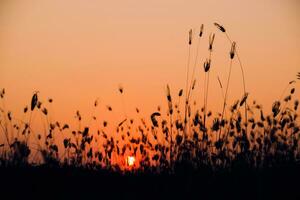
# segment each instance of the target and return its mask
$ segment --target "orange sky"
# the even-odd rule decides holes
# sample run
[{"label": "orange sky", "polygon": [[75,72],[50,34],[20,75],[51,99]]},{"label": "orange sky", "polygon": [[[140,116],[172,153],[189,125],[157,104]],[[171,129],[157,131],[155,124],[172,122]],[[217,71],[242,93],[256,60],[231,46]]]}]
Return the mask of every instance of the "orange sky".
[{"label": "orange sky", "polygon": [[[209,95],[209,107],[220,110],[222,104],[220,91],[216,78],[218,74],[225,85],[229,63],[228,54],[230,47],[226,38],[211,23],[218,22],[224,25],[233,40],[237,42],[246,75],[246,87],[251,96],[269,108],[274,100],[279,97],[286,84],[295,77],[296,72],[300,71],[300,34],[299,19],[300,3],[296,0],[253,0],[249,1],[231,0],[184,0],[153,0],[149,1],[133,0],[116,1],[84,0],[29,0],[25,1],[9,0],[1,0],[0,5],[0,87],[6,88],[7,92],[6,108],[18,114],[30,101],[33,91],[40,90],[40,96],[45,99],[49,97],[54,98],[54,104],[51,110],[56,119],[66,121],[73,117],[76,110],[80,109],[84,115],[89,116],[95,99],[99,96],[100,102],[99,115],[106,115],[120,121],[124,116],[124,112],[132,114],[136,106],[140,107],[146,117],[160,105],[166,106],[165,87],[168,82],[175,95],[180,88],[185,88],[185,77],[188,48],[187,43],[188,29],[198,28],[205,23],[204,38],[201,42],[198,67],[196,76],[198,80],[195,97],[202,104],[203,75],[202,64],[207,56],[208,36],[210,32],[217,32],[212,59],[211,86]],[[230,88],[230,102],[242,96],[242,87],[239,67],[235,61]],[[120,83],[125,87],[124,110],[117,89]],[[113,115],[104,111],[107,104],[113,105]],[[191,52],[195,52],[194,46]]]}]

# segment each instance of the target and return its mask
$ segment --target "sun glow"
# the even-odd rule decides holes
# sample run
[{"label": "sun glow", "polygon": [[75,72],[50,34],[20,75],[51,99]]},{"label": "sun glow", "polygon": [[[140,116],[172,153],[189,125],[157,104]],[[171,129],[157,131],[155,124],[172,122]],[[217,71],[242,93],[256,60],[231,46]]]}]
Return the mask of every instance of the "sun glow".
[{"label": "sun glow", "polygon": [[127,162],[128,166],[132,167],[135,163],[136,160],[134,156],[128,156],[126,159],[126,164]]}]

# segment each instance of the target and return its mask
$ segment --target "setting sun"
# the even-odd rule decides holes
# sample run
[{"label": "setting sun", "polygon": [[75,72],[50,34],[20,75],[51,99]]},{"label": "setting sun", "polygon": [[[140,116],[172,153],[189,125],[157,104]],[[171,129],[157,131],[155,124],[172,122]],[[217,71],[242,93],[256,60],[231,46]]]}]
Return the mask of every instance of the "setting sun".
[{"label": "setting sun", "polygon": [[131,167],[132,166],[135,164],[135,157],[133,156],[128,156],[126,159],[126,163],[129,164],[127,165]]}]

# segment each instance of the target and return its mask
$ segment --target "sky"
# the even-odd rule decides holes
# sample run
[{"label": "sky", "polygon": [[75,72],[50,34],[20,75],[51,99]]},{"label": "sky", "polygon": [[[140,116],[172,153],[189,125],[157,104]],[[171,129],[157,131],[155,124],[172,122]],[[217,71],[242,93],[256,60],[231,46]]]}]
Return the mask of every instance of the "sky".
[{"label": "sky", "polygon": [[[7,92],[5,106],[19,117],[24,107],[29,104],[34,91],[39,91],[39,97],[45,101],[49,97],[55,99],[50,108],[52,118],[69,122],[74,117],[76,110],[80,110],[83,116],[88,118],[93,114],[101,117],[120,121],[127,115],[133,115],[137,106],[144,116],[148,116],[160,105],[167,109],[165,85],[169,84],[173,95],[177,95],[178,90],[185,87],[188,52],[188,32],[191,28],[198,33],[200,25],[204,23],[204,35],[200,42],[199,58],[196,64],[196,74],[197,84],[193,96],[199,106],[203,103],[204,74],[202,65],[208,54],[208,37],[210,33],[216,33],[213,51],[208,102],[209,109],[219,111],[222,106],[222,96],[217,77],[225,84],[229,68],[229,55],[230,45],[225,36],[213,26],[214,21],[223,24],[232,40],[236,41],[245,72],[246,90],[250,94],[249,98],[254,99],[270,110],[273,101],[279,98],[287,83],[295,78],[300,68],[300,28],[299,24],[300,14],[300,0],[253,0],[249,1],[231,0],[153,0],[149,1],[139,0],[106,1],[98,0],[29,0],[25,1],[9,0],[0,0],[0,88],[5,88]],[[243,95],[241,73],[236,59],[233,63],[232,78],[229,87],[229,104]],[[196,46],[192,45],[190,71],[194,65]],[[93,111],[93,103],[98,97],[100,105],[99,110]],[[117,93],[120,83],[124,88],[124,96]],[[114,108],[112,114],[106,111],[106,105],[110,105]]]}]

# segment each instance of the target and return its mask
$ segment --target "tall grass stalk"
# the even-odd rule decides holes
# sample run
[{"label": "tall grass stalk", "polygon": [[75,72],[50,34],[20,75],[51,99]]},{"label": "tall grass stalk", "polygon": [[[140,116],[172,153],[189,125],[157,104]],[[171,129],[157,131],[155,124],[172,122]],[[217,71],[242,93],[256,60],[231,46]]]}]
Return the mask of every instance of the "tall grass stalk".
[{"label": "tall grass stalk", "polygon": [[[243,85],[243,90],[245,96],[247,92],[246,93],[246,88],[245,75],[243,66],[237,49],[236,50],[236,55],[238,59],[239,65],[241,70]],[[247,134],[248,120],[247,99],[244,104],[245,114],[245,126],[246,136]],[[231,45],[232,45],[233,42],[232,41],[227,33],[225,31],[225,34],[227,38]]]},{"label": "tall grass stalk", "polygon": [[[245,96],[246,94],[246,87],[244,71],[242,63],[240,57],[238,53],[238,52],[237,48],[235,53],[238,59],[239,65],[241,70],[243,85],[243,90]],[[217,23],[214,23],[214,24],[221,32],[225,33],[225,35],[231,46],[233,43],[229,36],[224,27]],[[247,127],[248,121],[247,104],[247,100],[246,100],[244,105],[245,111],[245,126],[246,136],[247,134]]]},{"label": "tall grass stalk", "polygon": [[7,126],[8,122],[8,118],[9,112],[5,113],[6,108],[5,105],[5,90],[4,88],[0,91],[1,93],[1,97],[3,109],[2,107],[1,111],[2,111],[4,115],[3,119],[4,117],[4,125],[1,123],[0,123],[2,130],[4,134],[4,136],[9,147],[10,149],[11,143],[10,145],[9,134]]},{"label": "tall grass stalk", "polygon": [[204,87],[204,109],[203,111],[204,115],[203,124],[204,122],[204,127],[206,130],[206,121],[207,103],[208,99],[209,83],[209,79],[211,63],[211,58],[213,46],[215,35],[216,34],[210,34],[209,39],[209,48],[208,46],[209,54],[209,58],[205,65],[204,63],[205,78],[205,82],[206,80]]},{"label": "tall grass stalk", "polygon": [[190,29],[189,33],[188,50],[188,51],[187,70],[186,68],[187,72],[186,77],[186,89],[185,102],[184,119],[184,135],[186,139],[186,130],[187,126],[186,128],[187,120],[187,113],[188,97],[188,89],[189,77],[189,73],[190,57],[191,52],[192,38],[192,33],[193,35],[192,29]]},{"label": "tall grass stalk", "polygon": [[196,68],[196,67],[198,63],[199,49],[200,45],[200,41],[203,34],[203,30],[204,26],[203,23],[200,28],[200,30],[197,44],[196,53],[195,60],[194,64],[191,78],[190,85],[188,93],[188,101],[189,101],[191,94],[191,92],[193,84]]},{"label": "tall grass stalk", "polygon": [[[230,59],[229,73],[227,79],[225,94],[224,99],[223,107],[221,117],[221,122],[223,121],[225,109],[226,109],[227,100],[228,92],[229,84],[231,75],[232,67],[232,59]],[[218,138],[219,137],[220,140],[221,130],[223,128],[220,128],[219,134]]]},{"label": "tall grass stalk", "polygon": [[[222,96],[223,102],[225,99],[225,94],[224,96],[223,86],[219,77],[218,75],[217,78],[220,88]],[[225,117],[226,119],[226,109],[224,112]]]}]

